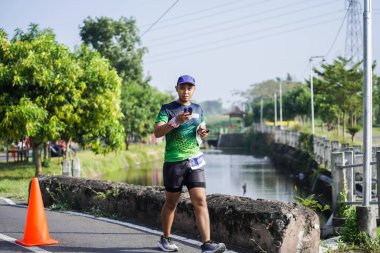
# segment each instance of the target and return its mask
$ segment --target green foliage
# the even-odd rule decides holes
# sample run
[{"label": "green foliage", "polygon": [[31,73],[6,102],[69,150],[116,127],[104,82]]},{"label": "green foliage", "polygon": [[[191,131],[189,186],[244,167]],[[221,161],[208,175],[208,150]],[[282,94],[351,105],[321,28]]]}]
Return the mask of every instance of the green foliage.
[{"label": "green foliage", "polygon": [[155,118],[157,114],[160,109],[162,104],[170,102],[173,98],[169,95],[160,93],[158,90],[152,87],[147,84],[139,85],[135,83],[132,83],[124,86],[125,91],[121,106],[125,115],[122,121],[125,128],[125,131],[130,138],[134,137],[141,138],[153,133],[154,123]]},{"label": "green foliage", "polygon": [[357,215],[355,206],[350,206],[343,211],[343,215],[346,219],[345,222],[344,227],[340,234],[340,239],[344,244],[340,245],[340,249],[359,249],[365,252],[373,253],[380,252],[380,238],[378,234],[375,238],[372,238],[364,232],[359,231],[358,226]]},{"label": "green foliage", "polygon": [[68,48],[56,42],[54,33],[50,29],[40,30],[38,25],[32,24],[26,33],[18,29],[12,41],[8,41],[6,37],[0,35],[0,125],[2,129],[0,135],[5,139],[18,139],[30,136],[30,144],[36,154],[36,176],[42,173],[39,146],[47,141],[61,138],[67,140],[73,139],[83,144],[90,144],[94,151],[104,153],[119,148],[123,142],[123,129],[119,122],[122,116],[120,108],[120,92],[121,82],[116,72],[110,67],[109,62],[94,52],[82,46],[75,55],[70,52]]},{"label": "green foliage", "polygon": [[314,143],[313,135],[308,133],[301,132],[299,138],[299,146],[301,150],[305,151],[312,156],[314,153],[314,148],[313,141]]},{"label": "green foliage", "polygon": [[123,127],[119,122],[123,116],[120,105],[121,81],[115,70],[110,66],[108,61],[97,52],[90,50],[87,46],[82,46],[76,52],[76,57],[80,66],[84,74],[80,77],[79,82],[82,92],[81,96],[77,98],[78,104],[78,109],[70,127],[66,132],[66,139],[71,137],[81,144],[90,146],[92,150],[98,153],[107,153],[111,151],[120,149],[124,141]]},{"label": "green foliage", "polygon": [[352,62],[342,57],[338,57],[331,64],[323,63],[320,70],[314,69],[316,76],[313,80],[314,85],[315,105],[316,115],[324,121],[329,122],[336,118],[341,114],[343,115],[349,114],[350,117],[354,117],[354,115],[360,115],[363,107],[363,93],[362,89],[363,85],[363,71],[361,67],[361,62],[352,65]]},{"label": "green foliage", "polygon": [[347,128],[347,130],[351,136],[351,139],[353,143],[356,133],[358,133],[359,132],[361,128],[357,126],[351,126]]},{"label": "green foliage", "polygon": [[121,109],[124,116],[121,122],[127,135],[127,141],[134,139],[140,139],[152,133],[154,125],[154,120],[162,104],[170,102],[172,98],[170,95],[161,93],[156,89],[149,85],[150,76],[144,80],[143,71],[142,58],[146,48],[140,47],[140,41],[135,21],[133,18],[128,19],[123,17],[118,20],[114,20],[107,17],[101,17],[96,19],[88,18],[85,20],[80,32],[83,42],[99,52],[104,57],[109,60],[110,64],[115,68],[118,74],[122,78],[121,97]]},{"label": "green foliage", "polygon": [[309,208],[314,211],[324,212],[325,211],[330,210],[330,206],[328,205],[326,205],[324,206],[317,201],[314,194],[312,194],[304,198],[297,196],[295,198],[295,202],[301,204],[301,205]]},{"label": "green foliage", "polygon": [[109,60],[111,64],[116,70],[125,83],[138,82],[143,79],[142,59],[145,49],[139,47],[140,41],[138,37],[138,32],[136,26],[136,21],[132,18],[121,17],[118,21],[107,17],[101,17],[94,19],[89,17],[83,21],[83,25],[80,29],[80,35],[83,42],[99,52],[103,56]]}]

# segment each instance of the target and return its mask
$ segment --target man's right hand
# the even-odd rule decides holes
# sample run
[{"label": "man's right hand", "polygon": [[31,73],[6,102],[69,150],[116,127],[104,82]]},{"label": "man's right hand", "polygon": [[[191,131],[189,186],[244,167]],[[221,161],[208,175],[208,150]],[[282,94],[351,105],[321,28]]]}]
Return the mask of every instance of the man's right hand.
[{"label": "man's right hand", "polygon": [[177,118],[177,122],[180,124],[184,123],[188,121],[192,118],[192,114],[188,114],[188,113],[185,114],[184,112],[180,112],[176,117]]}]

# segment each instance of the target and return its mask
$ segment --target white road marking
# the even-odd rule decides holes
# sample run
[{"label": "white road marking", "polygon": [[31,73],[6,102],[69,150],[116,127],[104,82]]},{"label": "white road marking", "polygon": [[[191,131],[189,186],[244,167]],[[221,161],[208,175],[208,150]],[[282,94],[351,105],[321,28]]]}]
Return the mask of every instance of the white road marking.
[{"label": "white road marking", "polygon": [[24,248],[33,252],[38,253],[53,253],[49,251],[47,251],[38,247],[33,246],[31,247],[25,247],[21,245],[16,243],[16,239],[13,238],[3,234],[0,234],[0,239],[2,239],[2,240],[10,242],[16,245]]},{"label": "white road marking", "polygon": [[0,199],[6,202],[7,204],[11,205],[15,205],[17,204],[10,199],[1,197],[0,198]]}]

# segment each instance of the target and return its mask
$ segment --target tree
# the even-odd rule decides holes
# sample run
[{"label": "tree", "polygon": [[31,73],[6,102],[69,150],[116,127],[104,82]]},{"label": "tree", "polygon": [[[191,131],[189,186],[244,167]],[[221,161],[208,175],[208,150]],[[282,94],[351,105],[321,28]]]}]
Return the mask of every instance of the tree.
[{"label": "tree", "polygon": [[117,71],[119,75],[123,80],[123,83],[138,82],[136,83],[141,84],[143,80],[143,75],[142,58],[146,48],[139,47],[140,41],[135,20],[132,18],[121,17],[118,21],[107,17],[102,17],[94,19],[88,16],[80,30],[80,35],[83,42],[99,52],[103,56],[109,60],[111,64]]},{"label": "tree", "polygon": [[107,153],[111,151],[120,149],[123,143],[124,137],[124,130],[120,122],[123,116],[120,103],[121,84],[121,80],[116,71],[109,63],[109,61],[103,57],[97,52],[90,49],[83,44],[75,53],[76,58],[83,72],[78,81],[79,86],[82,91],[81,96],[77,98],[76,120],[73,120],[65,132],[66,140],[73,139],[83,145],[90,146],[93,151],[97,153]]},{"label": "tree", "polygon": [[33,23],[26,34],[18,29],[15,36],[10,42],[4,35],[1,37],[0,52],[0,109],[2,132],[8,138],[18,139],[29,136],[36,163],[36,175],[42,174],[41,162],[40,145],[49,140],[57,138],[65,127],[65,123],[69,121],[74,107],[71,99],[80,93],[76,86],[78,77],[81,72],[79,67],[66,47],[56,43],[54,34],[49,30],[41,30]]},{"label": "tree", "polygon": [[144,78],[143,74],[142,59],[144,53],[146,49],[141,47],[135,22],[132,18],[128,19],[123,17],[118,20],[115,20],[105,17],[95,19],[89,18],[85,20],[80,32],[83,42],[99,52],[103,56],[109,60],[111,64],[122,78],[121,101],[122,112],[125,116],[121,122],[125,128],[126,138],[126,146],[128,149],[128,142],[134,139],[139,139],[153,133],[154,119],[162,103],[167,103],[171,99],[170,95],[160,93],[158,90],[149,85],[150,77]]},{"label": "tree", "polygon": [[152,133],[154,129],[154,120],[162,104],[170,102],[173,99],[171,95],[161,93],[156,89],[146,84],[143,86],[132,83],[125,87],[126,89],[125,96],[122,102],[122,107],[127,113],[126,117],[123,118],[122,122],[125,127],[125,131],[127,135],[126,144],[128,149],[128,143],[132,141],[135,138],[139,139],[144,137]]},{"label": "tree", "polygon": [[316,111],[317,115],[322,118],[330,117],[333,115],[337,116],[338,127],[340,123],[340,115],[343,115],[343,133],[344,133],[348,117],[351,117],[351,124],[355,126],[357,116],[361,113],[363,101],[363,94],[362,90],[363,84],[363,72],[361,68],[361,63],[358,63],[351,66],[350,61],[343,58],[343,57],[339,57],[331,64],[324,64],[321,66],[321,70],[314,69],[316,76],[314,80],[314,88]]},{"label": "tree", "polygon": [[18,139],[29,136],[31,146],[36,159],[36,176],[42,174],[40,146],[50,140],[63,138],[67,140],[73,139],[84,144],[90,144],[94,151],[104,153],[117,148],[122,144],[123,136],[123,129],[119,122],[122,115],[120,111],[120,79],[107,60],[85,48],[81,48],[76,56],[69,52],[68,48],[57,43],[51,30],[40,30],[37,25],[31,24],[29,31],[25,33],[19,30],[10,43],[3,34],[0,38],[0,112],[1,119],[0,124],[2,128],[1,134],[6,138]]},{"label": "tree", "polygon": [[285,119],[293,119],[298,116],[302,119],[302,123],[304,123],[306,117],[310,115],[311,108],[310,103],[311,99],[310,98],[310,90],[308,87],[304,86],[299,86],[294,88],[290,91],[288,93],[284,94],[283,100],[284,116]]}]

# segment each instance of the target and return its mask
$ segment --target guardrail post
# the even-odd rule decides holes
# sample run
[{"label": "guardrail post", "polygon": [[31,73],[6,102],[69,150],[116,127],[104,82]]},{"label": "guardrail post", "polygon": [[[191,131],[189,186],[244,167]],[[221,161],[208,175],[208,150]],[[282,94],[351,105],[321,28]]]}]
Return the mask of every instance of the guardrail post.
[{"label": "guardrail post", "polygon": [[[350,201],[354,201],[355,182],[354,181],[354,173],[353,167],[351,167],[346,169],[347,188],[347,200]],[[346,160],[346,164],[353,164],[354,156],[353,151],[345,151],[344,154],[344,156]]]},{"label": "guardrail post", "polygon": [[73,177],[80,177],[80,160],[76,157],[74,157],[72,162],[73,164],[72,169],[72,173]]},{"label": "guardrail post", "polygon": [[332,153],[331,154],[331,170],[333,183],[332,186],[332,207],[333,217],[338,217],[340,193],[344,191],[344,176],[343,169],[337,167],[344,164],[344,153],[342,152],[334,152]]},{"label": "guardrail post", "polygon": [[62,175],[65,176],[70,176],[71,167],[71,163],[70,160],[66,159],[64,161],[63,159],[62,166]]}]

